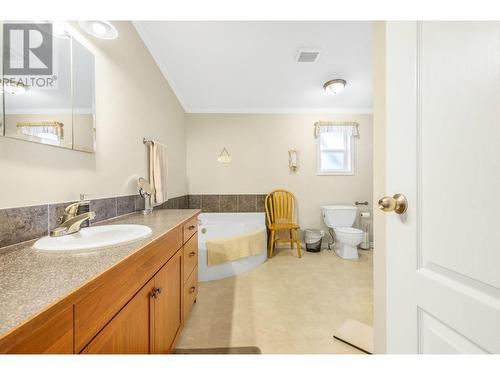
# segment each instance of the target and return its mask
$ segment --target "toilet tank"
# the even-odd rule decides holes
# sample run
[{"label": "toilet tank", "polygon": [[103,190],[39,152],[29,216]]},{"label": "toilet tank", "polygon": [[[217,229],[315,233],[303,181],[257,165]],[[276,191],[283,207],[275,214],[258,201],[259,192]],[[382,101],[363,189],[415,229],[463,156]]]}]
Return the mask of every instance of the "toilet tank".
[{"label": "toilet tank", "polygon": [[357,206],[343,205],[330,205],[326,206],[321,206],[323,219],[328,228],[348,227],[352,227],[356,218],[357,210]]}]

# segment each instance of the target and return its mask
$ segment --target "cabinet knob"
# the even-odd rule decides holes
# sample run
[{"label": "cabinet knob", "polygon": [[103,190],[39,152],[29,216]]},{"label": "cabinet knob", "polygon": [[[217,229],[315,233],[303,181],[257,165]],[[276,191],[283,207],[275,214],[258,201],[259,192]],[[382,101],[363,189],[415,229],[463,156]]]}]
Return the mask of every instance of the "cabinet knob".
[{"label": "cabinet knob", "polygon": [[157,299],[159,295],[160,293],[161,295],[162,289],[160,286],[159,288],[155,288],[151,294],[151,297],[155,299]]},{"label": "cabinet knob", "polygon": [[196,255],[196,252],[192,251],[194,252],[190,252],[189,255],[189,257],[192,257]]},{"label": "cabinet knob", "polygon": [[195,285],[194,287],[193,285],[191,288],[190,286],[189,293],[193,293],[196,289]]},{"label": "cabinet knob", "polygon": [[191,225],[186,229],[190,230],[194,230],[195,228],[195,226],[193,225]]}]

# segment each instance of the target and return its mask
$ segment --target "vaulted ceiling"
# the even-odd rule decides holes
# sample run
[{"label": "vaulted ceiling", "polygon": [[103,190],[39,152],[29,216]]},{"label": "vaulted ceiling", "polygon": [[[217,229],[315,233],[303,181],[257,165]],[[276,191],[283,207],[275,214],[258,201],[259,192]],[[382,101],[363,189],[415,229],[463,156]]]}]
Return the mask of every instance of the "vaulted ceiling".
[{"label": "vaulted ceiling", "polygon": [[[258,113],[311,112],[370,113],[372,105],[372,22],[335,21],[142,21],[133,23],[186,111],[190,113]],[[340,77],[348,82],[345,90],[337,96],[326,94],[322,88],[323,82]],[[297,54],[300,49],[309,49],[321,51],[316,63],[297,63]]]}]

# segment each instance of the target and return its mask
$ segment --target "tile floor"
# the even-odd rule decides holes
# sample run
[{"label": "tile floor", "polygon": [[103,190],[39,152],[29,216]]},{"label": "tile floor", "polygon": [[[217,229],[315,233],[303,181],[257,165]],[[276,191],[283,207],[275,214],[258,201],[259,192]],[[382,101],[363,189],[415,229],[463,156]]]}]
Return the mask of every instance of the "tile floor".
[{"label": "tile floor", "polygon": [[298,354],[333,353],[344,354],[361,352],[332,338],[334,332],[348,317],[368,324],[372,325],[372,251],[360,251],[360,259],[356,261],[343,260],[330,251],[323,250],[319,253],[304,252],[303,259],[296,258],[296,250],[278,249],[275,257],[253,270],[235,277],[210,282],[200,283],[198,299],[187,321],[177,344],[178,348],[224,347],[237,346],[258,346],[264,354]]}]

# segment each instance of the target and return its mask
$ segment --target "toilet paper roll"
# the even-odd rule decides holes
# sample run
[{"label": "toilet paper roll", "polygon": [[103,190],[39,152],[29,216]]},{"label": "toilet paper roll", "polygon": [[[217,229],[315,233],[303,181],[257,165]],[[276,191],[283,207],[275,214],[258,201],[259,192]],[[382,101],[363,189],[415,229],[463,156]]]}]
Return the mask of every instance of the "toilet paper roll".
[{"label": "toilet paper roll", "polygon": [[368,212],[361,212],[360,217],[361,215],[361,218],[365,219],[369,219],[371,216],[372,215]]}]

